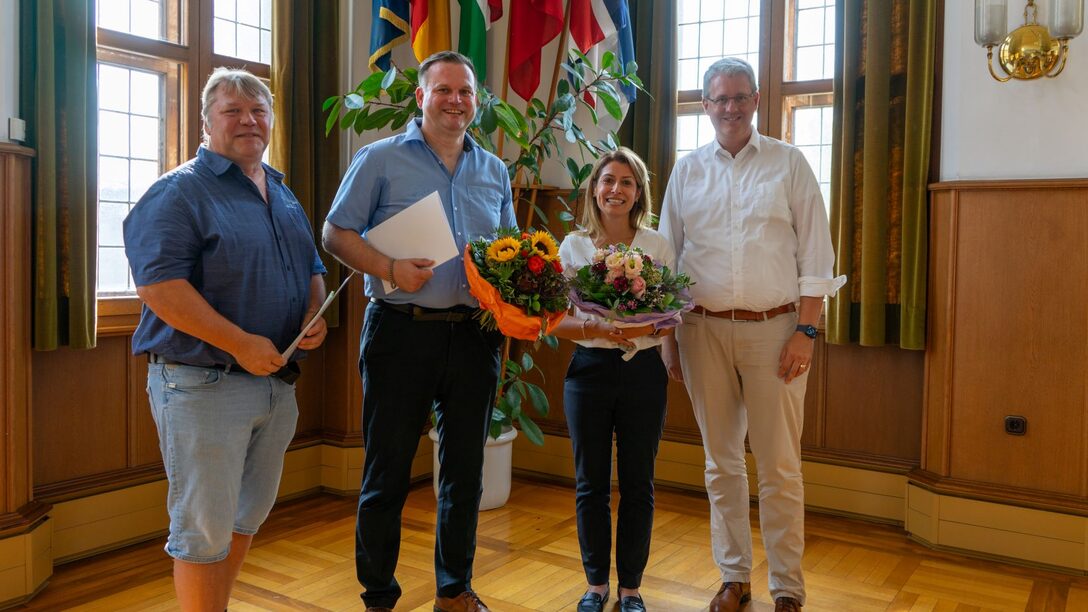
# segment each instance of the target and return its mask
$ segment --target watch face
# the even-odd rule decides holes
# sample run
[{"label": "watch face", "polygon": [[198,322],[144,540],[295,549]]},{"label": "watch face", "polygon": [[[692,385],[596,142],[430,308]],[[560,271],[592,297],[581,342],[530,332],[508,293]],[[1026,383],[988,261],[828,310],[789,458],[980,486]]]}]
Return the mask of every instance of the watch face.
[{"label": "watch face", "polygon": [[798,325],[796,329],[804,334],[808,337],[814,339],[817,337],[818,331],[815,326],[807,325]]}]

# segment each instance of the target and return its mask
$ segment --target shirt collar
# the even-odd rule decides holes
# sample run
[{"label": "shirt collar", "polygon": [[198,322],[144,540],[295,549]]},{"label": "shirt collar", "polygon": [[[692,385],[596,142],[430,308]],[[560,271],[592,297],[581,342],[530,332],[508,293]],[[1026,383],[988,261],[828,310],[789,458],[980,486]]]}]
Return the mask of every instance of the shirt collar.
[{"label": "shirt collar", "polygon": [[[407,140],[417,140],[425,144],[427,144],[422,131],[422,118],[417,117],[408,123],[407,130],[405,135]],[[467,132],[464,136],[463,151],[467,152],[479,146]]]},{"label": "shirt collar", "polygon": [[[220,176],[227,172],[233,166],[238,166],[233,161],[211,150],[202,144],[198,149],[197,154],[198,159],[210,169],[215,175]],[[262,162],[262,165],[267,175],[278,181],[282,181],[284,174]]]},{"label": "shirt collar", "polygon": [[742,149],[738,152],[736,156],[731,155],[716,140],[712,142],[715,154],[733,159],[741,156],[749,148],[753,149],[752,155],[760,153],[763,137],[753,124],[749,140]]}]

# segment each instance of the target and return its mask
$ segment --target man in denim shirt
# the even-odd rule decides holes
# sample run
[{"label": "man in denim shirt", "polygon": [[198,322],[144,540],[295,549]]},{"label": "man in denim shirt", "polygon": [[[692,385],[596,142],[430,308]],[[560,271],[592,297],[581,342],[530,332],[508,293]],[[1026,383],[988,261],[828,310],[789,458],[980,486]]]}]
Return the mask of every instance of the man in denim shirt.
[{"label": "man in denim shirt", "polygon": [[[148,390],[170,488],[167,503],[171,523],[166,550],[174,559],[174,584],[182,610],[224,610],[252,538],[267,516],[276,498],[285,450],[293,437],[298,412],[293,381],[299,370],[280,356],[325,300],[324,267],[319,259],[310,225],[295,197],[282,182],[282,174],[261,162],[273,120],[271,92],[249,72],[219,68],[211,75],[202,95],[205,141],[194,158],[158,179],[124,221],[125,247],[139,295],[144,302],[140,323],[133,337],[133,353],[149,355]],[[323,320],[318,320],[298,346],[304,350],[319,347],[327,332]]]},{"label": "man in denim shirt", "polygon": [[[356,533],[356,568],[367,610],[392,610],[402,591],[394,576],[399,551],[401,511],[409,490],[410,470],[421,431],[433,407],[436,412],[440,463],[435,564],[437,588],[434,609],[441,612],[487,611],[470,585],[480,496],[483,454],[498,377],[501,334],[483,331],[471,315],[478,304],[469,292],[461,256],[431,269],[434,262],[426,259],[394,259],[378,251],[364,238],[367,231],[430,193],[438,191],[460,253],[471,239],[493,235],[495,228],[516,226],[506,165],[465,135],[476,112],[475,75],[469,58],[453,52],[439,52],[421,63],[416,98],[424,116],[409,123],[405,133],[366,146],[356,154],[337,194],[323,231],[323,246],[346,265],[366,273],[366,293],[372,297],[362,330],[360,367],[363,383],[363,434],[366,451]],[[387,295],[381,283],[384,278],[396,289]]]}]

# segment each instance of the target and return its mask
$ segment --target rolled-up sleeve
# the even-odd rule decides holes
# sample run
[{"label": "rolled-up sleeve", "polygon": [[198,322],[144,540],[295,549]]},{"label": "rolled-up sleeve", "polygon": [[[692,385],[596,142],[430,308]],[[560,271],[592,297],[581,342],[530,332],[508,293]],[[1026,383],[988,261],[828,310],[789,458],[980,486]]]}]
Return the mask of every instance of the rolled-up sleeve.
[{"label": "rolled-up sleeve", "polygon": [[791,153],[791,174],[792,178],[790,206],[793,216],[797,242],[797,256],[799,295],[803,297],[816,297],[833,296],[846,282],[846,276],[833,277],[833,270],[835,258],[826,211],[819,185],[811,168],[800,151],[793,149]]}]

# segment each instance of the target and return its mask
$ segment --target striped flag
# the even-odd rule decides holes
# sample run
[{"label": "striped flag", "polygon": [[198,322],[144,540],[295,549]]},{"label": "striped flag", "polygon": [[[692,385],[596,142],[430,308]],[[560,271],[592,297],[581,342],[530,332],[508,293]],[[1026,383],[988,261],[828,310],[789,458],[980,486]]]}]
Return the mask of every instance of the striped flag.
[{"label": "striped flag", "polygon": [[392,48],[409,40],[409,9],[408,0],[372,0],[372,21],[370,39],[370,52],[368,63],[371,73],[377,70],[388,71],[390,67],[390,55]]},{"label": "striped flag", "polygon": [[[573,45],[597,63],[605,51],[612,51],[624,72],[628,63],[635,60],[633,33],[627,0],[571,0],[570,32]],[[635,101],[637,89],[632,86],[625,86],[621,89],[628,103]]]},{"label": "striped flag", "polygon": [[510,47],[508,61],[509,82],[512,89],[525,100],[531,99],[539,86],[541,66],[541,50],[549,42],[561,33],[563,28],[564,6],[563,0],[518,0],[511,4],[510,31]]},{"label": "striped flag", "polygon": [[420,63],[435,52],[451,49],[451,42],[449,0],[411,0],[411,39],[415,56]]},{"label": "striped flag", "polygon": [[492,23],[501,18],[503,11],[502,0],[459,0],[461,10],[460,15],[460,26],[458,44],[458,51],[471,59],[476,70],[477,78],[481,83],[485,81],[487,76],[487,32],[490,28]]}]

